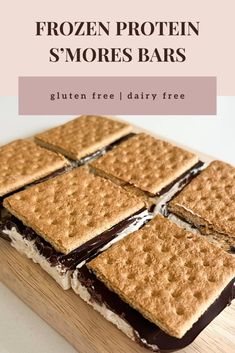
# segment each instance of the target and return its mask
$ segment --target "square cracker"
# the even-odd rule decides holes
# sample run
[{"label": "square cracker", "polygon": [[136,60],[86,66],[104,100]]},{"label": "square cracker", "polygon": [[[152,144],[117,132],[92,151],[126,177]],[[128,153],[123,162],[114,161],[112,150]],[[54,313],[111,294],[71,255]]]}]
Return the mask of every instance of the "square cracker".
[{"label": "square cracker", "polygon": [[120,138],[128,134],[132,129],[131,125],[118,121],[98,116],[81,116],[65,124],[36,135],[35,140],[38,143],[43,146],[61,153],[70,158],[76,160],[78,160],[114,142]]},{"label": "square cracker", "polygon": [[47,150],[36,145],[33,141],[27,140],[17,140],[0,147],[0,196],[3,196],[22,187],[48,175],[61,168],[62,168],[70,163],[62,156],[56,153]]},{"label": "square cracker", "polygon": [[129,235],[87,264],[87,265],[108,288],[118,294],[121,298],[138,311],[145,317],[170,335],[181,338],[216,299],[235,275],[235,260],[232,256],[198,236],[186,231],[162,216],[158,215],[140,230]]},{"label": "square cracker", "polygon": [[76,168],[76,169],[9,197],[4,200],[4,205],[8,210],[25,224],[30,227],[46,240],[58,251],[67,254],[84,243],[120,222],[139,210],[144,207],[144,203],[121,188],[110,181],[94,175],[89,172],[87,167]]},{"label": "square cracker", "polygon": [[230,165],[220,161],[213,161],[210,165],[180,192],[169,204],[169,210],[185,219],[199,228],[203,234],[210,234],[217,233],[221,236],[216,239],[226,241],[232,246],[235,246],[235,168]]},{"label": "square cracker", "polygon": [[188,151],[182,149],[162,140],[156,139],[153,137],[144,133],[141,133],[124,142],[100,158],[91,163],[91,166],[97,170],[98,172],[108,176],[116,178],[124,183],[130,184],[153,195],[159,192],[168,185],[198,162],[198,156]]}]

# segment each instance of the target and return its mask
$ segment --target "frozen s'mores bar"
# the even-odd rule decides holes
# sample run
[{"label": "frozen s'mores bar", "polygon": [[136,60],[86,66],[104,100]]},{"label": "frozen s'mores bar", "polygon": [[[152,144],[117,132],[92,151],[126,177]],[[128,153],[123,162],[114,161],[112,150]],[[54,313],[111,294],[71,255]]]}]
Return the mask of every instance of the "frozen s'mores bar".
[{"label": "frozen s'mores bar", "polygon": [[42,146],[63,154],[73,160],[79,161],[81,165],[89,161],[94,158],[103,154],[117,144],[131,136],[132,125],[104,117],[96,116],[81,116],[65,124],[36,135],[35,141]]},{"label": "frozen s'mores bar", "polygon": [[72,272],[78,264],[85,261],[130,232],[140,227],[147,221],[149,214],[145,208],[143,202],[133,195],[131,195],[120,187],[107,180],[89,173],[87,167],[76,168],[69,172],[6,198],[3,204],[8,214],[6,221],[2,223],[2,233],[10,238],[12,246],[40,265],[46,271],[65,289],[70,288],[70,277]]},{"label": "frozen s'mores bar", "polygon": [[207,235],[207,239],[213,242],[230,252],[235,253],[235,168],[230,165],[220,161],[214,161],[199,175],[190,183],[170,202],[168,207],[169,211],[175,214],[185,221],[191,224],[195,227],[199,229],[201,233]]},{"label": "frozen s'mores bar", "polygon": [[192,342],[195,338],[234,298],[235,266],[235,259],[229,254],[200,237],[186,231],[162,216],[158,215],[140,230],[129,235],[95,258],[74,272],[72,283],[74,291],[126,334],[131,338],[142,345],[155,351],[171,351],[180,349]]},{"label": "frozen s'mores bar", "polygon": [[190,170],[192,176],[203,163],[198,161],[198,156],[195,154],[173,145],[165,141],[157,139],[144,133],[140,133],[116,147],[105,155],[92,162],[91,165],[99,175],[102,175],[127,188],[140,195],[146,194],[151,197],[160,196],[170,190],[175,183],[182,184],[182,180]]},{"label": "frozen s'mores bar", "polygon": [[6,145],[0,146],[0,200],[6,195],[25,186],[41,179],[53,173],[57,174],[63,171],[70,163],[61,155],[40,147],[30,140],[16,140]]},{"label": "frozen s'mores bar", "polygon": [[3,199],[13,193],[43,181],[46,179],[54,177],[67,171],[71,168],[71,164],[61,155],[51,151],[49,151],[37,145],[33,141],[27,140],[16,140],[8,144],[0,146],[0,237],[6,238],[5,234],[1,232],[3,223],[5,223],[7,218],[6,212],[2,205]]}]

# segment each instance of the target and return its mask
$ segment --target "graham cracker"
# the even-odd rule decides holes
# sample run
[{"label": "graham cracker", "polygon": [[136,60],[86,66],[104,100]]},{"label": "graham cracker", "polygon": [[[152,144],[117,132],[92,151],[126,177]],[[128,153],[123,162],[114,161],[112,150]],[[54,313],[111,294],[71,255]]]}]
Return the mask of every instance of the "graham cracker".
[{"label": "graham cracker", "polygon": [[35,140],[38,144],[63,154],[71,159],[78,160],[114,142],[120,138],[128,134],[132,129],[132,125],[118,121],[99,116],[81,116],[65,124],[36,135]]},{"label": "graham cracker", "polygon": [[158,215],[140,230],[133,233],[117,243],[87,264],[88,268],[92,270],[101,281],[111,290],[117,293],[122,299],[148,319],[170,335],[181,338],[216,299],[235,275],[235,260],[232,256],[198,236],[186,231],[162,216]]},{"label": "graham cracker", "polygon": [[0,196],[3,196],[22,187],[46,176],[57,170],[63,168],[70,163],[62,156],[56,153],[47,150],[36,145],[33,141],[27,140],[16,140],[8,144],[0,147]]},{"label": "graham cracker", "polygon": [[139,210],[144,207],[144,203],[135,196],[131,195],[121,187],[114,184],[110,181],[89,173],[88,167],[81,167],[64,174],[9,197],[4,200],[4,205],[9,211],[46,240],[58,251],[67,254],[84,243],[120,222]]},{"label": "graham cracker", "polygon": [[91,166],[97,170],[97,173],[102,173],[108,175],[113,178],[119,179],[123,183],[127,183],[153,195],[157,193],[176,179],[198,162],[198,156],[195,154],[173,145],[165,141],[157,139],[144,133],[141,133],[122,143],[111,151],[91,163]]},{"label": "graham cracker", "polygon": [[214,235],[216,241],[221,242],[222,247],[226,243],[231,247],[235,246],[235,167],[220,161],[214,161],[182,190],[169,204],[169,210],[175,214],[180,216],[200,229],[203,234]]},{"label": "graham cracker", "polygon": [[143,191],[139,189],[132,185],[128,184],[123,184],[123,182],[116,178],[112,176],[110,176],[101,171],[97,170],[96,169],[91,167],[90,170],[90,171],[96,175],[97,175],[112,181],[114,183],[121,186],[130,193],[137,196],[140,199],[145,203],[146,208],[150,210],[156,203],[157,202],[156,198],[152,197],[151,197]]}]

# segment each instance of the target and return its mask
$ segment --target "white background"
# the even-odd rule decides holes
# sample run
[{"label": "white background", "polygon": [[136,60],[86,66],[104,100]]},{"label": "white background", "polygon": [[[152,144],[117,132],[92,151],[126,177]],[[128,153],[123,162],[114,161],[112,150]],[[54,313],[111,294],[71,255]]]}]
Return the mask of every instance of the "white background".
[{"label": "white background", "polygon": [[[235,165],[235,97],[218,97],[218,112],[217,116],[127,116],[121,118],[157,134],[161,135],[202,152],[231,163]],[[35,314],[4,286],[0,283],[0,353],[75,353],[74,349],[61,337]],[[33,134],[64,122],[72,118],[70,117],[19,117],[17,113],[17,99],[14,97],[0,97],[0,145],[7,143],[13,139],[31,136]]]}]

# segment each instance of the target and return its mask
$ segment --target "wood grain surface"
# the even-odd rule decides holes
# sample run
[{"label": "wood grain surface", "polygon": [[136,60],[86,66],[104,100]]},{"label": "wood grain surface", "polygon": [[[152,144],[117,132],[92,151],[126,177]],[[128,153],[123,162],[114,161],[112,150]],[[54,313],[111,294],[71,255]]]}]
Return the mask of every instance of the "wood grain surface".
[{"label": "wood grain surface", "polygon": [[[21,255],[5,241],[0,238],[0,280],[37,313],[43,319],[70,342],[80,353],[142,353],[150,352],[129,339],[110,323],[105,320],[100,314],[96,312],[71,291],[63,291],[50,276],[45,273],[39,266]],[[179,352],[184,353],[231,353],[235,352],[235,302],[232,305],[224,310],[200,335],[191,345]]]}]

